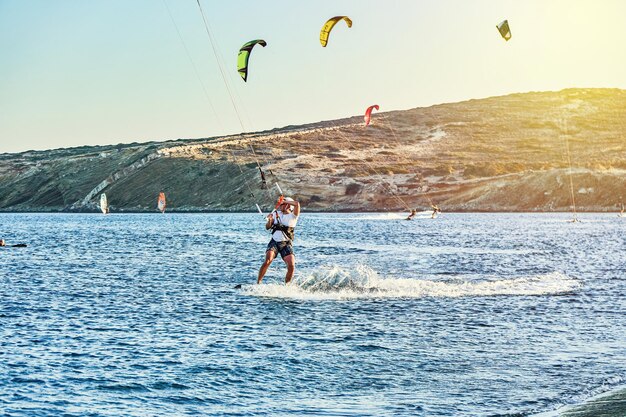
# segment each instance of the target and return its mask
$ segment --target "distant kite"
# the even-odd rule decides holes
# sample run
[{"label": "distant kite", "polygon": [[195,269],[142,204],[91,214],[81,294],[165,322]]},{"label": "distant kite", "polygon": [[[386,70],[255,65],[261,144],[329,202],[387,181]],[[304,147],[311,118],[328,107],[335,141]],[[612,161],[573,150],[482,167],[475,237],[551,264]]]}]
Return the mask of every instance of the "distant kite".
[{"label": "distant kite", "polygon": [[366,111],[364,116],[365,126],[367,126],[370,124],[371,118],[371,114],[373,110],[374,109],[379,110],[379,106],[377,105],[373,105],[369,107],[368,107]]},{"label": "distant kite", "polygon": [[241,47],[239,51],[238,58],[238,71],[245,83],[247,81],[248,71],[248,63],[250,55],[252,50],[255,45],[259,44],[264,47],[268,44],[263,40],[259,39],[248,42]]},{"label": "distant kite", "polygon": [[334,27],[340,20],[344,20],[349,28],[352,26],[352,21],[349,17],[345,16],[337,16],[328,20],[324,25],[321,30],[320,35],[320,42],[323,47],[326,47],[328,42],[329,36]]},{"label": "distant kite", "polygon": [[501,35],[506,41],[510,40],[512,35],[511,34],[510,28],[508,22],[508,20],[505,20],[496,26],[498,30]]}]

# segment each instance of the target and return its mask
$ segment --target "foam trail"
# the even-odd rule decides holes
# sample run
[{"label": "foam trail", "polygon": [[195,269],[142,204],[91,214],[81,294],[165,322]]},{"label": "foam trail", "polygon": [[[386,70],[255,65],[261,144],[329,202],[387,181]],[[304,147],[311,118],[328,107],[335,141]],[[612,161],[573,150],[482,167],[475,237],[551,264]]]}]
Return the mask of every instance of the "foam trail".
[{"label": "foam trail", "polygon": [[378,214],[374,214],[362,216],[361,216],[356,219],[363,220],[397,220],[406,218],[408,214],[392,213],[382,213]]},{"label": "foam trail", "polygon": [[453,277],[445,281],[399,278],[380,278],[377,273],[367,266],[358,266],[349,270],[336,266],[322,268],[300,278],[290,285],[274,284],[254,285],[244,288],[244,293],[256,296],[303,299],[345,299],[382,298],[412,298],[435,297],[452,298],[461,297],[506,296],[526,296],[560,294],[572,292],[582,287],[580,282],[559,272],[525,277],[502,279],[467,280],[462,276]]},{"label": "foam trail", "polygon": [[[374,213],[366,215],[360,215],[356,217],[339,217],[335,218],[331,217],[324,217],[327,219],[352,220],[356,220],[361,221],[365,220],[370,221],[388,221],[405,220],[409,214],[409,211],[404,213]],[[414,220],[421,219],[431,219],[432,211],[424,211],[416,213],[418,214],[413,218]]]},{"label": "foam trail", "polygon": [[[405,220],[409,213],[384,213],[361,216],[354,219],[363,220]],[[419,219],[431,219],[432,214],[432,210],[430,211],[423,211],[417,212],[415,217],[413,218],[414,220]]]}]

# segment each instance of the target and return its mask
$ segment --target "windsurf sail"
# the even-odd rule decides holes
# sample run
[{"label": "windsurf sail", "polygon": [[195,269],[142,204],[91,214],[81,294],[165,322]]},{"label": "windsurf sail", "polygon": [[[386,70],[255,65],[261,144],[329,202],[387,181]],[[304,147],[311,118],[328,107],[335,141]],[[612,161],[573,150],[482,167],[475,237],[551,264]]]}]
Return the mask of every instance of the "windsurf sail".
[{"label": "windsurf sail", "polygon": [[165,212],[166,206],[166,201],[165,194],[164,192],[160,192],[159,194],[157,206],[159,211],[160,210],[163,214]]},{"label": "windsurf sail", "polygon": [[105,193],[102,193],[100,199],[100,208],[103,214],[107,214],[109,211],[109,209],[107,197]]}]

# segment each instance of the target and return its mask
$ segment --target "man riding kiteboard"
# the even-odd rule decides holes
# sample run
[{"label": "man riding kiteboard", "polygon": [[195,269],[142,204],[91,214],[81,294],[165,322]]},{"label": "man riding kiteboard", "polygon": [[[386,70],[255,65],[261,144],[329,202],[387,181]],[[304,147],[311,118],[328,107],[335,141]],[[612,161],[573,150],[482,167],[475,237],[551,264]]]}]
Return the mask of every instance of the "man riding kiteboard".
[{"label": "man riding kiteboard", "polygon": [[280,198],[276,210],[267,216],[266,229],[272,231],[272,237],[267,247],[264,262],[259,270],[257,283],[260,284],[263,278],[272,262],[279,253],[287,266],[287,272],[285,278],[285,283],[288,284],[292,279],[295,269],[295,255],[293,249],[294,230],[296,226],[300,212],[300,203],[288,197],[284,198]]}]

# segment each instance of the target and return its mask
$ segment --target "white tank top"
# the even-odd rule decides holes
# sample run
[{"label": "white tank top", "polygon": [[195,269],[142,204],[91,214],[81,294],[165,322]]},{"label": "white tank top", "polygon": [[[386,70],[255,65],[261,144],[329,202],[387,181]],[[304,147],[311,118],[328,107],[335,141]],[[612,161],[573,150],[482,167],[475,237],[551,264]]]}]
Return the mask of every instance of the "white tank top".
[{"label": "white tank top", "polygon": [[[274,220],[273,224],[278,224],[276,217],[278,216],[280,222],[283,226],[295,228],[298,220],[298,218],[293,212],[285,215],[282,211],[278,211],[274,213]],[[272,234],[272,238],[277,242],[281,242],[289,240],[282,231],[278,230]]]}]

